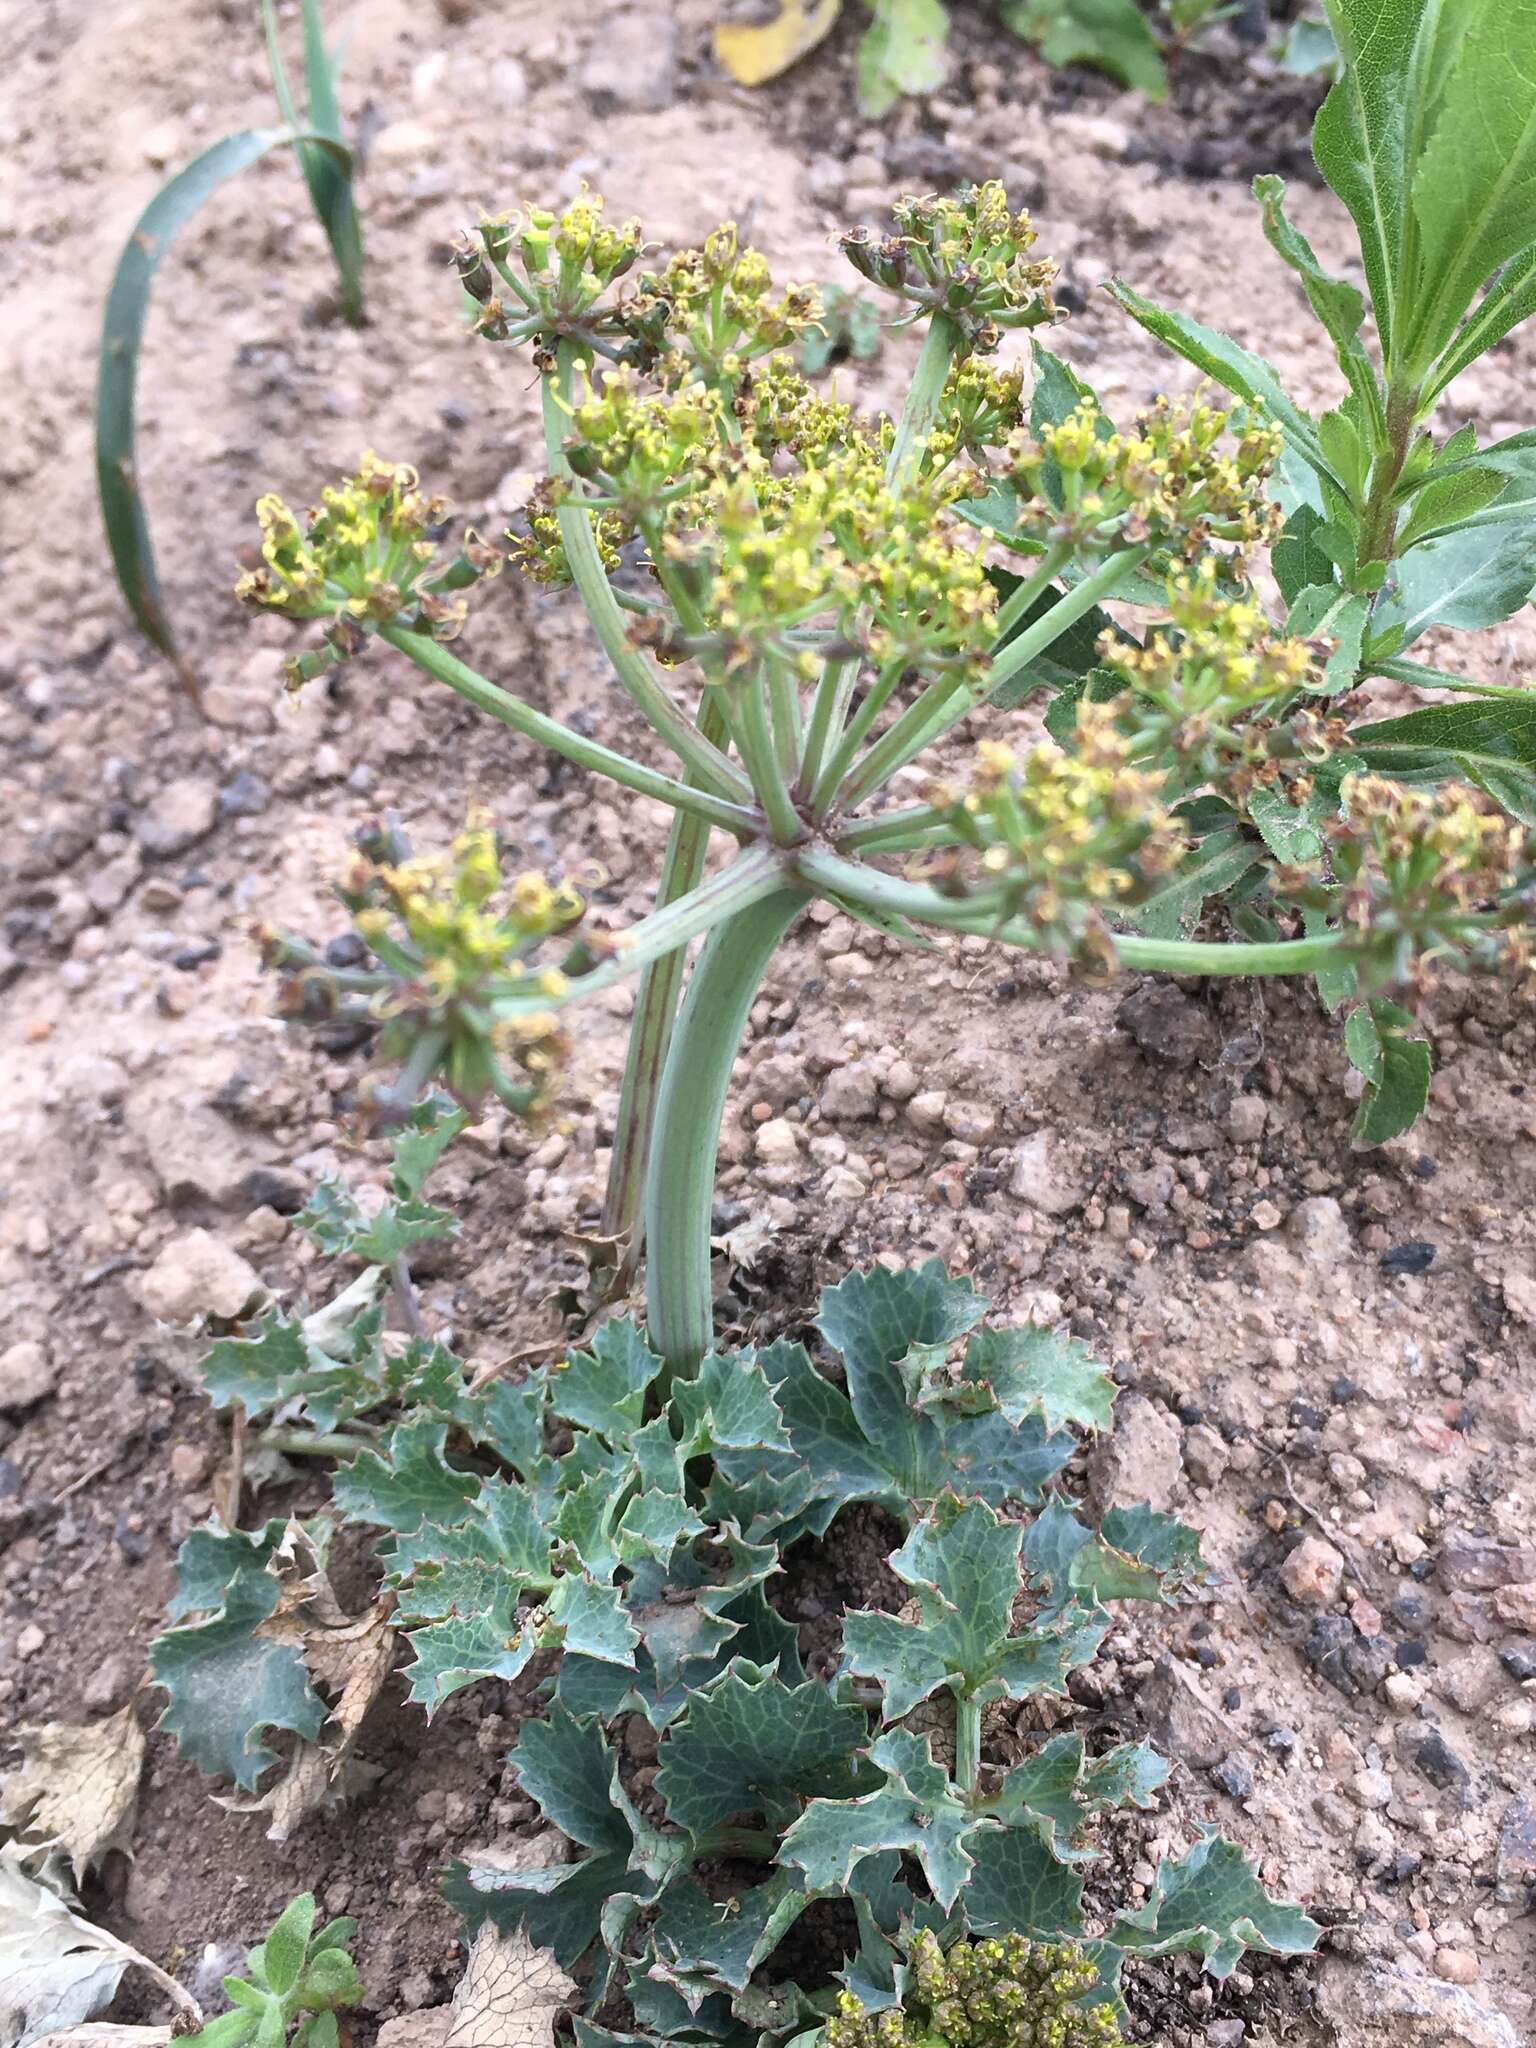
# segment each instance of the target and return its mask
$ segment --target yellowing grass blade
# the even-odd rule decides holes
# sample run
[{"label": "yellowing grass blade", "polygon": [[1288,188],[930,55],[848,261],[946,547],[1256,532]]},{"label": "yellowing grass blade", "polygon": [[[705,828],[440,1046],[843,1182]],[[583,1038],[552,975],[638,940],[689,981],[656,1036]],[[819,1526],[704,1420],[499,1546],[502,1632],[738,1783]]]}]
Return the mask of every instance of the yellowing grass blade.
[{"label": "yellowing grass blade", "polygon": [[722,21],[715,29],[714,46],[716,58],[729,75],[739,83],[754,88],[781,74],[826,38],[840,14],[840,0],[783,0],[776,19],[756,26]]}]

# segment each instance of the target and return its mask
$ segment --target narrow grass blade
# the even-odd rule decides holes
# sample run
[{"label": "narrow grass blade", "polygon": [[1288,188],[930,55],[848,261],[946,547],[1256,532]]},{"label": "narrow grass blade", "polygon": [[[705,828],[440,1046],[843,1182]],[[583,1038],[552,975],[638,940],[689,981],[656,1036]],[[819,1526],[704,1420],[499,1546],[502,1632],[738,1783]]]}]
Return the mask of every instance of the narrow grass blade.
[{"label": "narrow grass blade", "polygon": [[[275,96],[284,119],[293,127],[344,146],[336,81],[340,65],[326,53],[319,0],[302,0],[303,52],[308,117],[301,121],[281,51],[274,0],[263,0],[263,26]],[[301,142],[296,151],[315,211],[328,237],[340,279],[342,315],[351,324],[360,324],[363,318],[362,277],[363,256],[360,223],[351,189],[351,159],[341,162],[321,148]]]},{"label": "narrow grass blade", "polygon": [[[107,300],[99,362],[96,403],[96,454],[99,492],[107,538],[120,588],[138,625],[153,645],[172,662],[185,686],[195,694],[195,683],[177,651],[159,586],[153,551],[138,486],[135,458],[136,377],[151,284],[157,265],[176,234],[217,187],[275,149],[301,140],[285,127],[242,131],[220,140],[169,181],[143,211],[119,259]],[[303,137],[346,164],[346,151],[330,137]]]}]

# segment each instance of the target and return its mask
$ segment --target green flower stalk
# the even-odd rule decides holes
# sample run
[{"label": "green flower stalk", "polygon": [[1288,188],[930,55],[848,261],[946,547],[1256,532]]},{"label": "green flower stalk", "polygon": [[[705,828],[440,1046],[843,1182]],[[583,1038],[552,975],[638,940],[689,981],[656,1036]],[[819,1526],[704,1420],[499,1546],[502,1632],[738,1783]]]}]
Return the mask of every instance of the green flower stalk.
[{"label": "green flower stalk", "polygon": [[[1004,334],[1050,321],[1052,267],[998,185],[898,203],[890,235],[845,237],[846,253],[928,331],[900,417],[871,416],[806,382],[791,353],[818,317],[813,292],[775,287],[768,264],[730,225],[650,271],[639,226],[605,227],[599,199],[479,223],[459,267],[483,337],[531,344],[542,375],[548,475],[522,517],[511,558],[537,581],[575,589],[608,661],[675,773],[563,726],[480,674],[443,642],[463,624],[464,590],[497,561],[473,536],[446,571],[436,565],[442,506],[422,497],[413,472],[368,460],[304,526],[264,500],[265,562],[242,586],[256,603],[327,623],[327,647],[294,665],[297,679],[377,637],[535,743],[673,809],[676,819],[653,913],[606,943],[577,944],[552,976],[538,951],[563,925],[489,909],[486,823],[432,876],[391,859],[350,894],[379,979],[331,993],[383,1017],[409,1093],[439,1071],[469,1101],[491,1090],[519,1109],[544,1099],[567,1005],[630,972],[642,975],[604,1220],[625,1267],[646,1240],[651,1331],[673,1374],[691,1373],[712,1342],[709,1236],[718,1133],[741,1031],[780,941],[817,897],[889,930],[904,921],[1058,955],[1101,977],[1122,966],[1187,973],[1320,973],[1355,996],[1409,983],[1440,958],[1521,966],[1532,851],[1462,791],[1423,792],[1357,775],[1333,672],[1307,623],[1273,621],[1249,573],[1280,527],[1269,493],[1282,435],[1258,407],[1161,400],[1121,431],[1058,359],[1033,342],[1032,372],[986,360]],[[1243,938],[1195,937],[1205,904],[1240,881]],[[1058,692],[1043,739],[988,729],[1029,695]],[[932,752],[977,715],[967,773]],[[924,802],[894,803],[893,779],[927,761]],[[305,955],[303,1004],[323,1006],[324,963]],[[722,866],[707,859],[716,832],[736,849]],[[706,940],[686,980],[682,948]]]}]

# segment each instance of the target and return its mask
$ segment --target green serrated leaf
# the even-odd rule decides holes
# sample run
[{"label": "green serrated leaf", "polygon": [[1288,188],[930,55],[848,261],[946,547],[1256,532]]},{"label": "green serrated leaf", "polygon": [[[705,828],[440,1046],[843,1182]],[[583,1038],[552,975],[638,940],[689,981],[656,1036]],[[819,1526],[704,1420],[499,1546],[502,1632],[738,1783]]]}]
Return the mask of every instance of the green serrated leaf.
[{"label": "green serrated leaf", "polygon": [[673,1823],[696,1836],[738,1815],[760,1814],[777,1826],[795,1815],[808,1797],[843,1797],[873,1780],[856,1755],[866,1733],[865,1714],[856,1706],[836,1704],[826,1686],[813,1679],[795,1687],[742,1662],[733,1662],[722,1676],[690,1695],[685,1716],[667,1732],[657,1782]]},{"label": "green serrated leaf", "polygon": [[550,1401],[555,1412],[568,1420],[622,1443],[642,1424],[646,1391],[662,1367],[635,1322],[626,1318],[607,1321],[594,1332],[589,1352],[574,1353],[550,1381]]},{"label": "green serrated leaf", "polygon": [[408,1533],[427,1521],[462,1522],[466,1504],[475,1498],[482,1484],[478,1476],[449,1467],[445,1457],[446,1424],[428,1417],[404,1420],[379,1439],[378,1449],[365,1449],[333,1476],[333,1496],[337,1507],[346,1518]]},{"label": "green serrated leaf", "polygon": [[1395,629],[1400,633],[1399,648],[1409,647],[1434,625],[1460,630],[1478,630],[1509,618],[1529,601],[1535,580],[1528,532],[1519,525],[1484,528],[1473,524],[1416,545],[1396,563],[1393,588],[1385,594],[1371,621],[1374,635]]},{"label": "green serrated leaf", "polygon": [[1310,587],[1329,584],[1334,580],[1334,562],[1317,537],[1326,522],[1312,506],[1302,505],[1288,518],[1284,531],[1271,550],[1271,568],[1287,605],[1293,605],[1302,591]]},{"label": "green serrated leaf", "polygon": [[452,1864],[443,1884],[444,1895],[473,1928],[488,1918],[503,1929],[522,1929],[536,1946],[550,1949],[563,1969],[572,1969],[598,1938],[603,1908],[609,1899],[625,1892],[651,1893],[650,1881],[630,1874],[628,1848],[587,1855],[577,1861],[526,1871],[505,1870],[489,1863]]},{"label": "green serrated leaf", "polygon": [[767,1958],[811,1902],[799,1871],[779,1869],[765,1882],[737,1892],[724,1905],[712,1899],[697,1885],[688,1882],[670,1887],[661,1905],[652,1930],[657,1959],[672,1981],[684,1973],[697,1976],[706,1986],[744,1992],[755,1969]]},{"label": "green serrated leaf", "polygon": [[155,1641],[150,1658],[151,1674],[169,1695],[160,1725],[176,1736],[183,1754],[210,1776],[226,1775],[248,1791],[278,1756],[261,1739],[268,1730],[282,1729],[314,1741],[330,1711],[312,1686],[301,1654],[296,1648],[261,1637],[256,1630],[275,1612],[280,1590],[276,1577],[264,1570],[244,1570],[230,1582],[221,1610],[207,1621],[168,1629]]},{"label": "green serrated leaf", "polygon": [[954,1794],[946,1771],[934,1762],[927,1739],[895,1728],[880,1736],[867,1751],[871,1762],[887,1775],[884,1787],[860,1797],[841,1801],[815,1799],[784,1836],[779,1862],[804,1870],[809,1888],[843,1893],[852,1888],[853,1874],[865,1859],[895,1849],[915,1856],[940,1906],[949,1911],[970,1879],[974,1860],[971,1847],[991,1825]]},{"label": "green serrated leaf", "polygon": [[974,1842],[975,1867],[965,1891],[966,1916],[972,1930],[989,1933],[1019,1932],[1034,1940],[1051,1941],[1076,1938],[1082,1931],[1082,1881],[1070,1864],[1059,1861],[1035,1827],[1013,1826],[979,1835]]},{"label": "green serrated leaf", "polygon": [[391,1140],[393,1186],[398,1198],[418,1197],[447,1148],[471,1121],[468,1112],[449,1096],[435,1091],[415,1107]]},{"label": "green serrated leaf", "polygon": [[1117,303],[1145,328],[1235,396],[1256,407],[1282,429],[1287,443],[1317,474],[1339,485],[1324,455],[1316,421],[1287,396],[1272,365],[1224,335],[1183,315],[1160,308],[1117,279],[1107,287]]},{"label": "green serrated leaf", "polygon": [[1426,706],[1401,717],[1356,727],[1350,738],[1350,764],[1409,784],[1470,781],[1522,823],[1536,828],[1536,695],[1527,700],[1470,698]]},{"label": "green serrated leaf", "polygon": [[557,1700],[544,1717],[525,1720],[509,1760],[525,1793],[536,1801],[546,1819],[577,1843],[593,1851],[629,1849],[631,1837],[627,1823],[612,1802],[610,1787],[614,1760],[597,1721],[577,1718]]},{"label": "green serrated leaf", "polygon": [[1125,1745],[1088,1760],[1081,1736],[1067,1734],[1053,1737],[1035,1754],[1010,1770],[997,1794],[995,1812],[1009,1826],[1021,1825],[1026,1814],[1042,1824],[1040,1837],[1055,1859],[1068,1862],[1091,1860],[1093,1850],[1077,1842],[1078,1833],[1095,1812],[1130,1804],[1148,1808],[1170,1775],[1169,1767],[1148,1744]]},{"label": "green serrated leaf", "polygon": [[623,1594],[617,1586],[601,1584],[586,1575],[562,1577],[551,1592],[546,1606],[551,1626],[560,1632],[559,1638],[569,1652],[623,1666],[632,1666],[639,1633],[626,1608]]},{"label": "green serrated leaf", "polygon": [[1322,1931],[1298,1906],[1276,1900],[1267,1892],[1236,1845],[1212,1833],[1176,1861],[1159,1866],[1152,1895],[1143,1907],[1116,1920],[1107,1932],[1106,1941],[1125,1952],[1145,1956],[1187,1951],[1199,1954],[1209,1975],[1224,1979],[1249,1947],[1280,1955],[1311,1954]]},{"label": "green serrated leaf", "polygon": [[537,1627],[518,1616],[516,1592],[504,1587],[489,1585],[484,1588],[484,1604],[475,1610],[416,1627],[408,1637],[415,1661],[405,1669],[411,1698],[431,1715],[456,1692],[486,1677],[511,1682],[521,1675],[540,1646]]},{"label": "green serrated leaf", "polygon": [[1285,214],[1285,182],[1276,176],[1262,176],[1255,180],[1253,190],[1262,207],[1265,233],[1272,246],[1300,277],[1310,304],[1331,338],[1341,367],[1368,414],[1374,429],[1373,444],[1385,442],[1385,404],[1377,370],[1359,336],[1366,312],[1364,297],[1354,286],[1325,272],[1310,244]]},{"label": "green serrated leaf", "polygon": [[705,1452],[748,1450],[790,1452],[792,1448],[772,1388],[760,1361],[752,1351],[730,1354],[710,1353],[693,1379],[677,1381],[672,1390],[672,1403],[683,1424],[684,1444],[680,1455],[690,1457]]},{"label": "green serrated leaf", "polygon": [[1433,1055],[1427,1040],[1407,1035],[1416,1026],[1410,1014],[1379,998],[1353,1012],[1345,1025],[1345,1048],[1352,1064],[1368,1082],[1352,1131],[1352,1143],[1360,1150],[1382,1144],[1412,1127],[1425,1108],[1433,1072]]},{"label": "green serrated leaf", "polygon": [[1032,1325],[978,1332],[970,1342],[960,1369],[959,1387],[986,1391],[1004,1418],[1015,1426],[1036,1415],[1052,1433],[1073,1424],[1096,1431],[1110,1426],[1117,1389],[1111,1372],[1078,1340],[1067,1334]]}]

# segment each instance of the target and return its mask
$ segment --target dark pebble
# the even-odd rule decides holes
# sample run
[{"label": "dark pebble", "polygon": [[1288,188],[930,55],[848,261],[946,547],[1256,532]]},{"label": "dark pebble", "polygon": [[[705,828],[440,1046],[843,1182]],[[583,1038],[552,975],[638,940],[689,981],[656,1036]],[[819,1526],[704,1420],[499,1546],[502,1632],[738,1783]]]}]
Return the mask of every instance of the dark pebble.
[{"label": "dark pebble", "polygon": [[1326,1418],[1313,1407],[1304,1401],[1294,1400],[1290,1405],[1289,1414],[1292,1425],[1297,1428],[1319,1431],[1324,1427]]},{"label": "dark pebble", "polygon": [[1536,1640],[1520,1639],[1507,1645],[1499,1652],[1501,1661],[1509,1675],[1520,1682],[1536,1678]]},{"label": "dark pebble", "polygon": [[1381,1883],[1393,1887],[1402,1884],[1418,1873],[1422,1866],[1420,1858],[1408,1853],[1399,1853],[1379,1875]]},{"label": "dark pebble", "polygon": [[1195,1647],[1194,1658],[1197,1664],[1204,1670],[1211,1670],[1217,1668],[1223,1660],[1220,1651],[1214,1646],[1207,1644],[1200,1644]]},{"label": "dark pebble", "polygon": [[1426,1241],[1409,1241],[1382,1252],[1379,1263],[1383,1271],[1395,1275],[1420,1275],[1428,1272],[1436,1258],[1438,1247]]},{"label": "dark pebble", "polygon": [[1179,1421],[1187,1427],[1192,1427],[1205,1422],[1205,1409],[1197,1402],[1186,1402],[1176,1409]]},{"label": "dark pebble", "polygon": [[712,1230],[715,1235],[722,1235],[744,1222],[750,1212],[749,1205],[743,1202],[734,1200],[718,1200],[712,1208]]},{"label": "dark pebble", "polygon": [[241,1183],[241,1193],[249,1208],[269,1208],[284,1216],[296,1215],[303,1207],[307,1196],[307,1185],[303,1177],[291,1169],[260,1166],[251,1170]]},{"label": "dark pebble", "polygon": [[1439,1730],[1431,1729],[1414,1749],[1412,1760],[1415,1767],[1430,1783],[1440,1789],[1466,1786],[1470,1778],[1467,1766],[1451,1748]]},{"label": "dark pebble", "polygon": [[1248,1761],[1239,1753],[1233,1751],[1212,1768],[1210,1774],[1216,1785],[1235,1800],[1241,1801],[1251,1797],[1255,1784],[1254,1772]]},{"label": "dark pebble", "polygon": [[1317,1618],[1305,1643],[1303,1654],[1325,1680],[1348,1697],[1373,1693],[1393,1666],[1392,1646],[1381,1638],[1365,1638],[1351,1620],[1344,1616],[1327,1615]]},{"label": "dark pebble", "polygon": [[361,968],[367,966],[370,956],[366,944],[357,933],[348,932],[333,939],[326,944],[323,956],[327,965],[339,969]]},{"label": "dark pebble", "polygon": [[327,1054],[334,1057],[343,1057],[369,1044],[375,1035],[378,1027],[371,1021],[364,1019],[338,1019],[316,1027],[313,1041]]},{"label": "dark pebble", "polygon": [[1333,1381],[1330,1388],[1331,1397],[1336,1403],[1344,1404],[1356,1398],[1360,1391],[1357,1383],[1346,1376],[1340,1376]]},{"label": "dark pebble", "polygon": [[1427,1659],[1427,1649],[1425,1643],[1417,1638],[1397,1643],[1395,1655],[1399,1670],[1407,1670],[1424,1665]]},{"label": "dark pebble", "polygon": [[1429,1606],[1425,1596],[1414,1587],[1403,1587],[1393,1596],[1391,1611],[1395,1619],[1408,1629],[1415,1630],[1422,1629],[1427,1623],[1429,1616]]},{"label": "dark pebble", "polygon": [[1238,1687],[1228,1687],[1223,1694],[1223,1708],[1229,1712],[1236,1712],[1242,1707],[1242,1693]]},{"label": "dark pebble", "polygon": [[127,1525],[127,1517],[125,1513],[118,1517],[114,1527],[114,1538],[125,1560],[132,1565],[142,1563],[148,1555],[149,1545],[145,1533],[131,1531]]},{"label": "dark pebble", "polygon": [[265,812],[271,801],[271,787],[259,776],[246,768],[238,771],[219,792],[219,809],[224,816],[256,816]]},{"label": "dark pebble", "polygon": [[1274,1729],[1266,1738],[1267,1746],[1282,1758],[1288,1758],[1297,1750],[1299,1738],[1295,1730],[1285,1726],[1281,1726]]},{"label": "dark pebble", "polygon": [[439,416],[445,427],[452,431],[458,431],[470,424],[472,415],[468,407],[457,401],[449,401],[440,408]]},{"label": "dark pebble", "polygon": [[173,956],[172,966],[181,971],[192,971],[219,958],[222,950],[220,941],[214,937],[201,943],[182,950]]},{"label": "dark pebble", "polygon": [[1414,1161],[1413,1171],[1418,1178],[1425,1180],[1434,1178],[1438,1171],[1437,1163],[1427,1155],[1421,1155]]},{"label": "dark pebble", "polygon": [[24,1487],[24,1475],[21,1467],[14,1461],[0,1456],[0,1500],[18,1499],[21,1495]]}]

